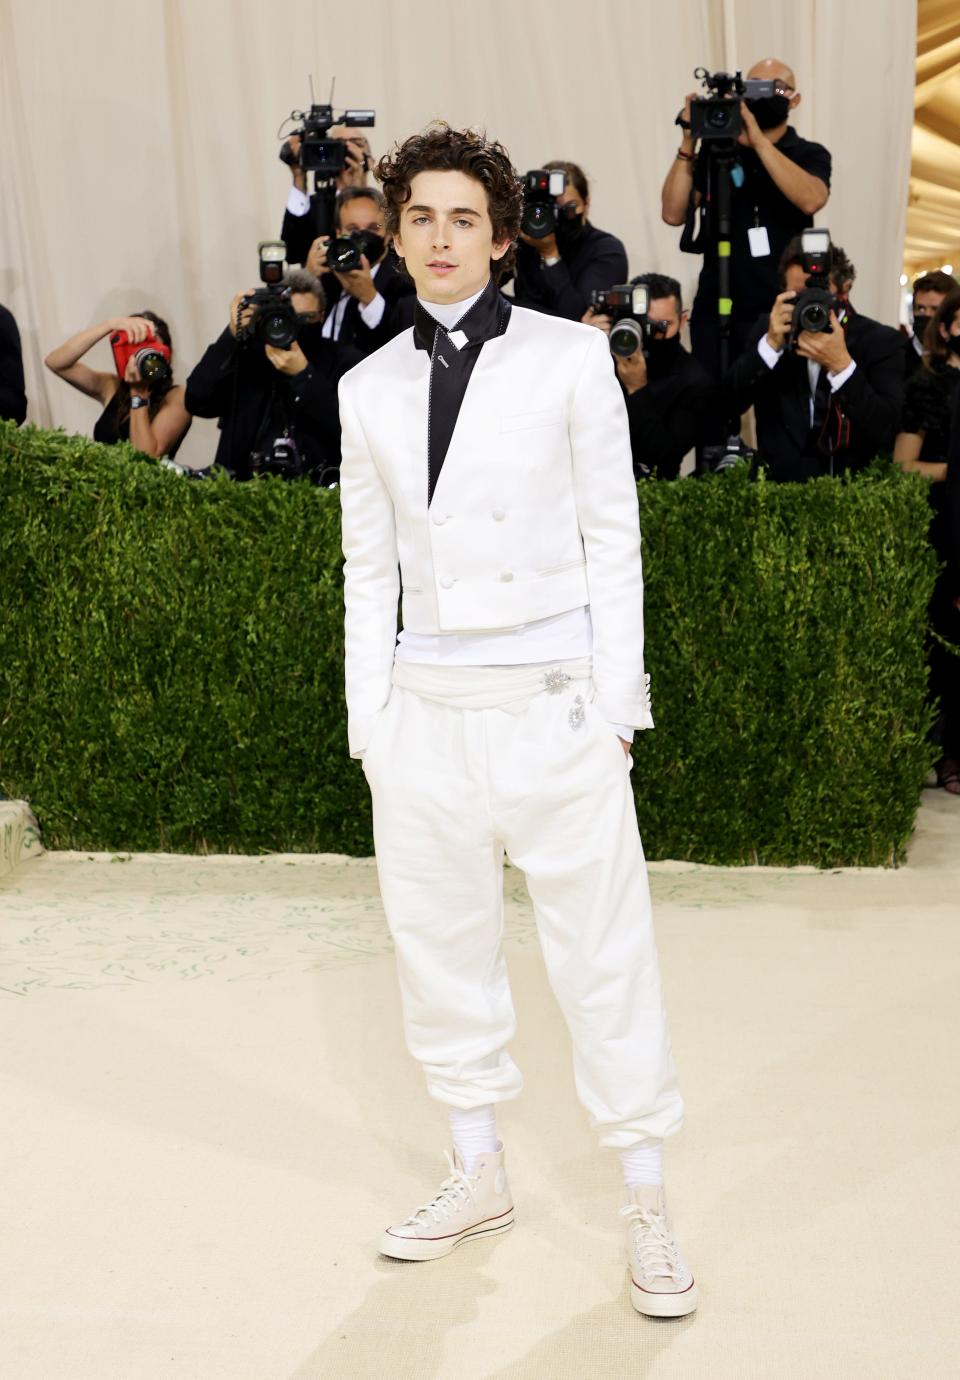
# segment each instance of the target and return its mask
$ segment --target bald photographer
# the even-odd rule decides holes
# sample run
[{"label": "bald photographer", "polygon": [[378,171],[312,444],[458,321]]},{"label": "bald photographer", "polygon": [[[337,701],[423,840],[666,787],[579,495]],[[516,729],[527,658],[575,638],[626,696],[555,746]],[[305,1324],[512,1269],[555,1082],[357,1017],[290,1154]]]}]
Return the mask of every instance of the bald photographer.
[{"label": "bald photographer", "polygon": [[898,332],[856,312],[849,297],[857,272],[844,251],[830,242],[829,230],[808,230],[788,245],[780,263],[781,288],[768,311],[755,325],[742,354],[724,380],[729,397],[739,414],[755,406],[759,454],[773,480],[794,481],[864,469],[877,455],[892,452],[904,395],[902,342]]},{"label": "bald photographer", "polygon": [[[821,145],[801,138],[789,123],[802,98],[790,66],[770,57],[752,66],[746,77],[696,69],[705,90],[688,95],[676,122],[681,128],[681,141],[662,188],[662,218],[667,224],[684,227],[680,249],[704,256],[690,322],[692,352],[717,379],[744,348],[758,313],[766,311],[777,290],[777,265],[788,242],[813,223],[813,215],[826,205],[830,190],[831,154]],[[725,361],[721,361],[724,322],[729,326]]]}]

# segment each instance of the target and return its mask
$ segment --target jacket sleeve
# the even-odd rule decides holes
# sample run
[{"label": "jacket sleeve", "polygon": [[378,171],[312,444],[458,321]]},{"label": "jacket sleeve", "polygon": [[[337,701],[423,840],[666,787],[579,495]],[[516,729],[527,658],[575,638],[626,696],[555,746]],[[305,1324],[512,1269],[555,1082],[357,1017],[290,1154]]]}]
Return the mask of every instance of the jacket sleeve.
[{"label": "jacket sleeve", "polygon": [[673,479],[678,477],[684,456],[695,446],[698,438],[698,422],[710,400],[705,390],[684,390],[664,410],[653,397],[648,386],[626,397],[632,458],[635,472],[639,477],[639,467],[644,466],[660,478]]},{"label": "jacket sleeve", "polygon": [[730,404],[741,415],[754,405],[759,395],[771,387],[776,370],[769,367],[759,353],[758,346],[767,329],[768,317],[762,317],[752,331],[743,351],[729,368],[722,381],[721,387],[724,401]]},{"label": "jacket sleeve", "polygon": [[550,308],[559,316],[579,322],[590,305],[594,290],[608,288],[626,281],[628,269],[626,252],[622,243],[614,235],[606,235],[597,241],[594,251],[574,281],[563,259],[558,263],[540,270]]},{"label": "jacket sleeve", "polygon": [[389,699],[398,624],[400,580],[394,505],[371,454],[356,407],[350,382],[342,379],[339,392],[342,435],[340,486],[342,541],[344,559],[345,645],[345,682],[350,757],[363,757],[376,718]]},{"label": "jacket sleeve", "polygon": [[13,314],[0,307],[0,419],[14,420],[19,426],[25,421],[27,408],[20,336]]},{"label": "jacket sleeve", "polygon": [[225,328],[220,337],[210,345],[187,378],[185,392],[185,407],[190,414],[197,417],[214,418],[223,416],[230,406],[233,386],[233,376],[238,360],[239,346],[229,329]]},{"label": "jacket sleeve", "polygon": [[[873,358],[864,364],[858,363],[852,375],[836,392],[835,398],[859,435],[864,438],[875,451],[890,452],[894,443],[904,399],[903,357],[898,337],[892,329],[882,328],[885,336]],[[848,352],[856,360],[857,345],[851,345]]]},{"label": "jacket sleeve", "polygon": [[644,670],[643,579],[637,490],[633,475],[627,412],[605,336],[597,331],[587,347],[572,401],[569,423],[575,497],[585,556],[591,618],[594,632],[593,661],[600,708],[608,722],[640,728],[653,728]]},{"label": "jacket sleeve", "polygon": [[309,364],[305,370],[285,383],[293,409],[295,425],[305,426],[320,439],[326,453],[332,457],[339,453],[341,444],[341,427],[336,382],[322,373],[316,366]]}]

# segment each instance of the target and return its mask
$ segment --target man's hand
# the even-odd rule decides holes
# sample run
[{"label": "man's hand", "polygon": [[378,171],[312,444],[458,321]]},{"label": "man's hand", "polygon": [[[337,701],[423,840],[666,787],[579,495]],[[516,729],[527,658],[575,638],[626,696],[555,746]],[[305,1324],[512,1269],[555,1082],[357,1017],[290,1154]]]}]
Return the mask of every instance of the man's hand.
[{"label": "man's hand", "polygon": [[581,323],[595,326],[609,336],[612,326],[612,319],[609,315],[597,311],[592,305],[586,311],[581,318]]},{"label": "man's hand", "polygon": [[287,138],[286,143],[296,160],[291,166],[293,185],[301,191],[306,192],[306,173],[299,163],[299,155],[302,141],[300,135],[294,134]]},{"label": "man's hand", "polygon": [[338,280],[345,291],[363,305],[369,304],[376,295],[377,290],[372,276],[369,262],[365,255],[361,255],[361,268],[343,273],[334,271],[334,275]]},{"label": "man's hand", "polygon": [[831,332],[812,332],[804,331],[799,334],[797,342],[797,354],[804,358],[813,360],[826,369],[828,373],[836,374],[841,372],[853,362],[846,345],[845,332],[835,313],[830,311]]},{"label": "man's hand", "polygon": [[782,351],[785,347],[787,339],[790,333],[796,293],[790,292],[783,292],[776,297],[774,305],[770,314],[766,339],[773,350]]},{"label": "man's hand", "polygon": [[230,304],[229,319],[229,328],[232,335],[236,337],[240,329],[246,327],[249,323],[253,314],[254,308],[250,305],[241,309],[242,300],[253,292],[252,288],[246,292],[242,292],[235,295]]},{"label": "man's hand", "polygon": [[348,187],[363,187],[367,185],[367,164],[371,157],[370,145],[366,137],[358,134],[348,135],[344,126],[331,127],[329,137],[344,139],[346,146],[346,156],[344,169],[337,175],[336,184],[338,191]]},{"label": "man's hand", "polygon": [[542,258],[559,257],[560,253],[555,233],[538,239],[521,232],[519,238],[525,243],[534,247]]},{"label": "man's hand", "polygon": [[112,318],[107,322],[110,333],[121,331],[125,332],[130,343],[140,344],[155,336],[154,324],[146,318],[138,316]]},{"label": "man's hand", "polygon": [[269,345],[264,346],[266,356],[272,365],[280,372],[286,376],[293,377],[303,372],[308,367],[308,362],[299,344],[295,341],[290,348],[285,350]]},{"label": "man's hand", "polygon": [[629,396],[647,386],[648,378],[646,358],[642,349],[638,349],[628,356],[615,356],[615,366],[617,374]]},{"label": "man's hand", "polygon": [[327,266],[327,254],[330,241],[330,236],[319,236],[312,242],[304,265],[305,269],[319,277],[323,273],[328,271]]},{"label": "man's hand", "polygon": [[760,128],[758,122],[745,101],[741,100],[740,107],[743,125],[743,130],[737,137],[737,143],[743,146],[757,149],[765,142],[769,142],[768,137]]}]

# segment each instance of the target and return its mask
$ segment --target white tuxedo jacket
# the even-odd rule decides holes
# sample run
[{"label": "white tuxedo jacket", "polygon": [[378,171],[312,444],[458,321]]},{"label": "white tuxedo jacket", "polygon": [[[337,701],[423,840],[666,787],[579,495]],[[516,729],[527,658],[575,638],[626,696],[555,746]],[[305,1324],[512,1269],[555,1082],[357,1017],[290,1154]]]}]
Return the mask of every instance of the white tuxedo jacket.
[{"label": "white tuxedo jacket", "polygon": [[593,660],[600,709],[609,721],[639,728],[653,727],[644,676],[641,539],[627,415],[605,334],[594,328],[514,306],[504,335],[485,341],[471,376],[429,510],[427,457],[430,356],[406,330],[345,374],[338,385],[342,428],[341,494],[344,565],[346,699],[350,755],[362,756],[375,718],[390,696],[400,590],[404,629],[428,634],[506,629],[589,604],[594,635]]}]

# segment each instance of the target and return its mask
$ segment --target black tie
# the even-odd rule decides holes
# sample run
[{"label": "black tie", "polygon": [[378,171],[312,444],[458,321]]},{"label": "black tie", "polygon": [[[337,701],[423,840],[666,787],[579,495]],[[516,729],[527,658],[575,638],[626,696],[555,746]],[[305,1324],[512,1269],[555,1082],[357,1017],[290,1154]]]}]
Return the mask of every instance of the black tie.
[{"label": "black tie", "polygon": [[472,372],[484,342],[505,333],[512,305],[499,291],[491,278],[481,296],[454,328],[453,334],[464,333],[466,340],[459,349],[451,340],[450,333],[431,316],[428,310],[418,301],[415,311],[414,340],[416,348],[427,350],[431,357],[428,421],[428,508],[431,502]]}]

